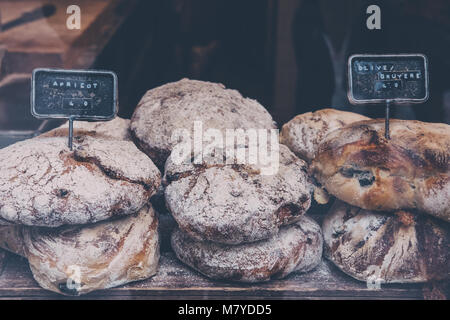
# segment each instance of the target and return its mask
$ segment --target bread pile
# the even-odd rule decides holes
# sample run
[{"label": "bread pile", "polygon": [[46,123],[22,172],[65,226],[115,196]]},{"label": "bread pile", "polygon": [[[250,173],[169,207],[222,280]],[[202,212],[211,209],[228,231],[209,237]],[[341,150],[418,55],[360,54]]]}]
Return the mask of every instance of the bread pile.
[{"label": "bread pile", "polygon": [[161,179],[160,172],[149,158],[134,145],[128,132],[129,120],[117,118],[107,123],[89,123],[77,122],[74,134],[74,151],[67,149],[68,130],[66,125],[35,138],[20,142],[0,150],[0,247],[21,255],[28,259],[34,278],[43,288],[63,294],[76,295],[87,293],[91,291],[120,285],[128,282],[147,278],[155,274],[159,258],[158,221],[154,211],[148,200],[158,189]]},{"label": "bread pile", "polygon": [[[132,118],[131,131],[136,143],[165,171],[163,177],[165,204],[178,225],[171,235],[171,245],[176,255],[181,261],[210,278],[247,282],[265,281],[275,278],[281,278],[294,271],[306,272],[314,268],[320,262],[322,251],[322,236],[320,228],[314,221],[304,215],[311,203],[311,187],[307,177],[307,164],[298,158],[285,146],[281,145],[279,152],[279,171],[274,175],[261,175],[262,163],[248,164],[221,161],[226,147],[201,161],[193,162],[200,155],[194,149],[180,162],[175,159],[171,137],[173,130],[182,128],[192,133],[195,121],[202,121],[203,131],[212,128],[225,133],[227,129],[274,129],[275,125],[269,113],[256,101],[243,97],[236,90],[230,90],[219,84],[184,79],[174,83],[167,84],[147,92],[140,102]],[[249,145],[244,145],[246,152]]]},{"label": "bread pile", "polygon": [[450,172],[449,168],[450,150],[450,126],[445,124],[425,123],[417,121],[390,120],[390,141],[384,137],[384,119],[373,120],[351,113],[328,109],[300,115],[284,125],[279,140],[290,147],[292,151],[310,163],[310,173],[315,180],[318,190],[324,189],[337,199],[323,220],[324,248],[325,256],[346,273],[359,280],[383,283],[406,283],[450,279]]}]

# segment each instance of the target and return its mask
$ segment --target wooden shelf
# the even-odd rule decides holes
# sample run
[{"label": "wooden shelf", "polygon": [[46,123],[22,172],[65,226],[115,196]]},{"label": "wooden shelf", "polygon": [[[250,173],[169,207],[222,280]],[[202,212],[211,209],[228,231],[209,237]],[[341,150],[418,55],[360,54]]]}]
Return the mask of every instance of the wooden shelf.
[{"label": "wooden shelf", "polygon": [[[217,281],[212,281],[183,265],[174,257],[173,253],[167,252],[162,254],[158,273],[153,278],[128,284],[120,287],[97,291],[80,297],[83,299],[224,299],[423,299],[422,284],[395,285],[385,285],[379,290],[369,290],[365,283],[355,280],[339,271],[327,261],[323,261],[321,265],[312,272],[304,274],[294,274],[283,280],[276,280],[261,284],[249,285]],[[31,272],[25,259],[8,253],[3,266],[0,269],[0,299],[75,299],[70,297],[66,297],[41,289],[33,278]]]}]

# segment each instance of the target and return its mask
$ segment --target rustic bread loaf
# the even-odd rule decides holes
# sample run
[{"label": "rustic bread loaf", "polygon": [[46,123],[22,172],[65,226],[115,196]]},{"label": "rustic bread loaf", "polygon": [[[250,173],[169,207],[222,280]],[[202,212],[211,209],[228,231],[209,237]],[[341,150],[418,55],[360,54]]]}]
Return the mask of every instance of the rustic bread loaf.
[{"label": "rustic bread loaf", "polygon": [[166,205],[178,224],[181,230],[197,240],[217,242],[227,244],[237,244],[270,238],[276,234],[280,226],[295,223],[308,209],[311,202],[311,188],[306,175],[307,167],[306,162],[296,157],[285,145],[279,145],[279,167],[276,173],[268,175],[263,175],[261,161],[255,164],[217,163],[210,159],[203,159],[199,165],[191,162],[179,164],[173,161],[173,154],[167,159],[164,181],[168,185],[165,190]]},{"label": "rustic bread loaf", "polygon": [[449,224],[429,216],[420,214],[412,214],[401,210],[395,214],[383,212],[370,211],[351,206],[341,201],[337,200],[323,221],[324,249],[325,256],[343,271],[358,280],[385,283],[403,283],[424,282],[432,280],[450,279],[450,228]]},{"label": "rustic bread loaf", "polygon": [[213,279],[227,280],[245,282],[259,282],[282,278],[295,271],[304,272],[312,270],[320,263],[322,254],[322,234],[319,226],[310,218],[303,216],[297,223],[281,228],[279,232],[269,239],[248,244],[234,245],[226,245],[209,242],[203,242],[192,239],[178,229],[172,234],[172,247],[180,260],[201,273]]},{"label": "rustic bread loaf", "polygon": [[227,89],[221,84],[185,79],[176,82],[170,83],[148,91],[140,101],[131,119],[131,132],[136,142],[150,157],[161,170],[171,151],[174,143],[171,138],[174,129],[186,129],[192,133],[195,121],[202,121],[203,131],[212,128],[224,131],[228,129],[267,129],[276,128],[271,116],[257,101],[243,97],[238,91]]},{"label": "rustic bread loaf", "polygon": [[74,140],[74,152],[67,149],[67,137],[40,137],[20,142],[0,150],[0,218],[8,222],[28,225],[45,226],[59,226],[65,224],[81,224],[97,222],[116,215],[123,215],[135,213],[144,206],[160,184],[160,172],[146,155],[138,150],[131,141],[102,139],[90,136],[81,136]]},{"label": "rustic bread loaf", "polygon": [[43,288],[59,293],[69,295],[80,295],[96,290],[118,286],[133,281],[145,279],[156,273],[159,259],[158,222],[152,207],[145,206],[139,213],[87,226],[69,226],[57,228],[25,227],[23,232],[25,247],[25,253],[34,277]]},{"label": "rustic bread loaf", "polygon": [[378,119],[354,123],[341,129],[331,132],[324,140],[311,166],[311,171],[315,177],[331,194],[348,203],[369,210],[383,210],[390,211],[402,209],[417,209],[450,222],[450,126],[445,124],[435,124],[404,120],[391,120],[390,127],[391,140],[386,140],[384,136],[384,120]]},{"label": "rustic bread loaf", "polygon": [[359,114],[332,109],[323,109],[314,112],[310,112],[298,115],[288,122],[283,125],[280,135],[280,143],[284,144],[290,148],[297,156],[310,163],[314,157],[317,151],[319,145],[327,134],[337,129],[339,129],[351,123],[364,120],[369,120],[369,118]]},{"label": "rustic bread loaf", "polygon": [[11,225],[9,226],[0,226],[0,247],[11,252],[25,257],[24,245],[23,236],[23,226],[19,225]]}]

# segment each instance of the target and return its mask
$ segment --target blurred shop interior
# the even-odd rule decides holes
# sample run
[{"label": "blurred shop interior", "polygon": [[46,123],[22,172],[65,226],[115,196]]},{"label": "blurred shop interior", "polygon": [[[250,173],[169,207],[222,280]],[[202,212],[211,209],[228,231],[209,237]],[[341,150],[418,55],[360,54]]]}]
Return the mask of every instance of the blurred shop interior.
[{"label": "blurred shop interior", "polygon": [[[377,106],[353,106],[348,102],[346,69],[348,56],[355,53],[423,53],[428,57],[430,65],[430,99],[424,104],[407,107],[394,107],[392,117],[450,123],[450,0],[388,0],[384,1],[346,0],[150,0],[88,0],[80,1],[52,0],[46,1],[0,0],[0,131],[36,131],[43,123],[30,115],[30,80],[32,69],[41,67],[114,70],[119,78],[120,116],[129,118],[142,95],[149,89],[184,77],[223,83],[228,87],[239,90],[244,96],[256,99],[268,109],[280,126],[297,114],[328,107],[357,112],[374,117],[384,117],[384,108]],[[66,7],[75,3],[81,8],[81,30],[68,30],[66,26]],[[371,3],[381,7],[381,30],[368,30],[366,9]]]}]

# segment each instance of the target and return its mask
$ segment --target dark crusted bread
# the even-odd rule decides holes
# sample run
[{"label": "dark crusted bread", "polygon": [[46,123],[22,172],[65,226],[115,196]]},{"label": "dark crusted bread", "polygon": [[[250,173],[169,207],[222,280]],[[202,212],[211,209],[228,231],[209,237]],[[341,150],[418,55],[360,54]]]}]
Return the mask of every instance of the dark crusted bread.
[{"label": "dark crusted bread", "polygon": [[280,135],[280,143],[284,144],[290,148],[297,156],[310,163],[314,157],[320,144],[325,136],[334,130],[339,129],[351,123],[364,120],[369,120],[369,118],[356,113],[342,111],[334,109],[324,109],[313,112],[309,112],[298,115],[283,125]]},{"label": "dark crusted bread", "polygon": [[65,224],[80,224],[97,222],[113,216],[131,214],[136,212],[145,205],[160,183],[160,172],[146,155],[138,150],[133,142],[124,140],[112,140],[83,135],[74,140],[74,152],[67,149],[67,137],[40,137],[20,142],[0,150],[0,218],[4,221],[21,224],[41,226],[59,226]]},{"label": "dark crusted bread", "polygon": [[178,229],[172,234],[172,247],[180,260],[201,273],[213,279],[227,280],[243,282],[259,282],[282,278],[295,271],[304,272],[312,270],[320,263],[322,254],[322,235],[319,225],[308,217],[304,216],[297,223],[284,227],[272,238],[248,244],[234,245],[226,245],[209,242],[203,242],[192,239]]},{"label": "dark crusted bread", "polygon": [[341,201],[337,200],[323,221],[324,247],[325,256],[343,271],[358,280],[383,283],[402,283],[425,282],[432,280],[450,279],[450,228],[449,224],[429,216],[421,214],[413,214],[403,211],[392,213],[370,211],[351,206]]},{"label": "dark crusted bread", "polygon": [[324,140],[311,166],[311,172],[315,177],[331,194],[348,203],[365,209],[390,211],[402,209],[417,209],[450,222],[450,126],[445,124],[437,124],[403,120],[391,120],[390,127],[390,141],[384,138],[384,120],[378,119],[354,123],[341,129],[331,132]]},{"label": "dark crusted bread", "polygon": [[[25,255],[28,259],[34,278],[43,288],[66,295],[80,295],[96,290],[118,286],[133,281],[145,279],[155,274],[158,266],[159,256],[158,221],[152,208],[145,206],[140,212],[132,215],[85,226],[71,226],[56,228],[28,227],[23,226],[23,235],[25,250]],[[76,285],[78,280],[80,285]]]},{"label": "dark crusted bread", "polygon": [[225,129],[267,129],[276,128],[272,118],[265,108],[256,101],[242,96],[238,91],[227,89],[221,84],[185,79],[175,82],[169,83],[148,91],[141,99],[131,119],[131,132],[137,144],[146,152],[159,168],[163,170],[164,164],[172,149],[174,143],[171,139],[174,129],[186,129],[192,133],[195,121],[202,121],[203,130],[210,128],[221,130],[225,133]]},{"label": "dark crusted bread", "polygon": [[166,205],[178,224],[181,230],[197,240],[210,241],[228,244],[237,244],[270,238],[276,234],[281,226],[295,223],[309,209],[311,201],[311,186],[307,180],[307,166],[305,162],[297,157],[284,145],[279,145],[279,167],[276,173],[266,175],[262,174],[262,163],[244,165],[240,164],[215,163],[206,159],[201,163],[197,164],[193,163],[179,164],[173,161],[173,154],[167,159],[164,181],[168,185],[165,190]]}]

